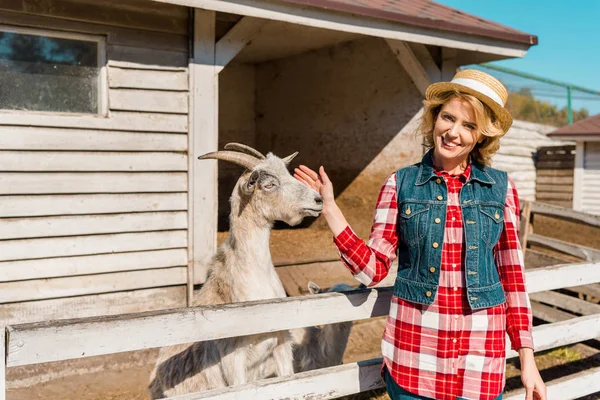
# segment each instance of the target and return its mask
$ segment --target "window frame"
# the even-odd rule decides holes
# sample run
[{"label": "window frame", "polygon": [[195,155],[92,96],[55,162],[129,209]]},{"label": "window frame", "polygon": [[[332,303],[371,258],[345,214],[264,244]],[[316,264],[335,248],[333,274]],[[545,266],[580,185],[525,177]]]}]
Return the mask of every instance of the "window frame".
[{"label": "window frame", "polygon": [[0,109],[2,115],[12,114],[17,115],[35,115],[46,116],[50,115],[57,116],[71,116],[91,117],[95,118],[102,117],[108,118],[109,109],[107,67],[106,63],[107,57],[106,51],[107,47],[106,42],[106,36],[88,34],[76,32],[67,32],[54,29],[34,28],[0,24],[0,31],[49,37],[85,41],[97,43],[97,62],[99,67],[98,82],[98,111],[95,113],[84,113],[53,111],[25,111],[4,109]]}]

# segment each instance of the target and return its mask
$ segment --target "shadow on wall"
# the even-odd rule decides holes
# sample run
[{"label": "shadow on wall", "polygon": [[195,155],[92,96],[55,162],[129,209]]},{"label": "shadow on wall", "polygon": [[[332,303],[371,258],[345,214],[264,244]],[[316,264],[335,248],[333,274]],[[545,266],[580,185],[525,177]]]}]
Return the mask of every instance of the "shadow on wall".
[{"label": "shadow on wall", "polygon": [[[421,95],[384,41],[376,38],[366,38],[295,56],[251,66],[235,66],[226,74],[226,67],[220,81],[220,150],[228,141],[238,141],[252,146],[264,153],[271,151],[279,156],[286,156],[295,151],[300,151],[290,168],[303,164],[315,169],[322,164],[333,182],[337,198],[352,184],[352,196],[345,196],[345,210],[350,207],[353,213],[371,220],[374,203],[383,180],[397,168],[414,162],[421,154],[420,142],[406,126],[415,117],[422,105]],[[224,163],[219,163],[219,231],[228,230],[229,197],[237,179],[242,172],[241,168]],[[387,152],[384,162],[373,162]],[[303,222],[302,228],[314,223],[313,219]]]}]

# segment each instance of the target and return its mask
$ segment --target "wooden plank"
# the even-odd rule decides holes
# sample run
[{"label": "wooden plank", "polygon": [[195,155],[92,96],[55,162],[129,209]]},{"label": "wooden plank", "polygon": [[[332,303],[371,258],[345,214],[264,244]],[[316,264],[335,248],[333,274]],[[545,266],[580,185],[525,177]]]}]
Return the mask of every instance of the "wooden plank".
[{"label": "wooden plank", "polygon": [[4,324],[0,324],[0,400],[6,400],[6,348],[5,346],[7,341],[7,337],[6,330]]},{"label": "wooden plank", "polygon": [[256,37],[258,36],[267,20],[249,17],[242,17],[242,19],[232,28],[216,43],[215,50],[215,59],[216,73],[218,73],[245,47]]},{"label": "wooden plank", "polygon": [[573,193],[558,193],[554,191],[545,192],[539,191],[535,194],[540,198],[556,200],[572,200],[573,198]]},{"label": "wooden plank", "polygon": [[443,81],[451,81],[457,71],[458,66],[457,61],[458,52],[457,50],[458,48],[454,46],[443,46],[441,50],[442,50],[442,56],[441,69],[442,77],[441,77]]},{"label": "wooden plank", "polygon": [[109,92],[111,110],[167,113],[188,114],[188,94],[185,92],[179,92],[148,90],[126,89],[111,89]]},{"label": "wooden plank", "polygon": [[[546,383],[548,399],[554,399],[569,400],[581,398],[587,395],[593,394],[600,391],[600,367],[595,367],[578,373],[572,374],[547,382]],[[525,398],[525,390],[517,390],[509,393],[502,398],[505,400],[521,400]]]},{"label": "wooden plank", "polygon": [[543,169],[566,169],[573,170],[575,164],[574,160],[572,161],[567,160],[564,160],[560,161],[539,161],[535,163],[536,167],[536,168]]},{"label": "wooden plank", "polygon": [[234,400],[254,398],[259,399],[292,399],[303,400],[316,399],[320,400],[333,399],[352,394],[384,387],[385,385],[381,377],[382,359],[373,359],[356,363],[352,363],[295,374],[290,377],[283,377],[263,380],[248,384],[173,397],[174,400],[193,400],[200,399],[223,400]]},{"label": "wooden plank", "polygon": [[88,172],[99,171],[103,172],[112,171],[187,171],[187,157],[184,153],[162,152],[120,152],[60,152],[50,151],[46,152],[32,151],[0,151],[0,171],[20,171],[24,172],[35,171],[41,172],[60,171],[69,171]]},{"label": "wooden plank", "polygon": [[564,241],[535,234],[531,234],[528,239],[530,243],[538,245],[570,255],[576,257],[580,258],[586,261],[600,261],[600,250],[598,250],[584,246],[572,244]]},{"label": "wooden plank", "polygon": [[28,14],[6,11],[0,11],[0,24],[43,29],[59,30],[65,32],[81,33],[105,36],[108,44],[119,45],[152,49],[184,52],[188,52],[188,36],[184,33],[176,33],[158,32],[147,30],[133,29],[108,25],[74,21],[38,15]]},{"label": "wooden plank", "polygon": [[217,160],[197,161],[199,155],[218,150],[218,123],[219,83],[215,63],[215,12],[195,8],[194,27],[194,57],[189,66],[191,82],[190,89],[190,118],[188,172],[188,199],[189,275],[188,292],[190,303],[193,292],[193,284],[203,283],[207,277],[206,262],[216,252],[217,234],[218,198],[217,181]]},{"label": "wooden plank", "polygon": [[407,42],[387,39],[387,43],[396,57],[397,59],[408,74],[423,97],[427,88],[433,81],[415,55]]},{"label": "wooden plank", "polygon": [[529,293],[533,293],[564,288],[568,288],[581,285],[585,285],[593,283],[600,282],[600,261],[593,263],[565,264],[531,270],[526,272],[527,289]]},{"label": "wooden plank", "polygon": [[539,181],[536,187],[537,191],[541,192],[542,193],[544,192],[549,193],[568,193],[572,199],[572,195],[573,189],[572,185],[547,184],[540,184]]},{"label": "wooden plank", "polygon": [[577,293],[582,294],[586,296],[591,297],[598,299],[600,299],[600,284],[596,283],[592,283],[592,284],[577,286],[569,287],[568,290],[573,291]]},{"label": "wooden plank", "polygon": [[423,67],[427,74],[431,82],[437,82],[441,81],[441,71],[434,59],[425,45],[418,43],[409,43],[409,45],[419,62]]},{"label": "wooden plank", "polygon": [[44,195],[22,196],[0,196],[0,218],[63,215],[102,214],[137,212],[182,211],[187,210],[187,193],[148,193],[146,194],[103,194],[81,195]]},{"label": "wooden plank", "polygon": [[107,254],[88,256],[62,257],[20,261],[10,261],[0,262],[0,282],[5,282],[46,278],[53,278],[104,273],[163,268],[187,265],[186,249],[170,249],[150,251]]},{"label": "wooden plank", "polygon": [[537,172],[538,177],[548,176],[551,177],[573,177],[573,171],[569,170],[547,169],[538,169]]},{"label": "wooden plank", "polygon": [[537,214],[549,216],[587,224],[596,227],[600,227],[600,216],[597,216],[586,213],[576,211],[571,209],[563,208],[546,204],[536,203],[532,203],[532,212]]},{"label": "wooden plank", "polygon": [[0,325],[16,324],[54,320],[111,315],[119,315],[140,312],[178,308],[186,306],[185,286],[172,286],[171,287],[135,290],[131,291],[56,299],[42,300],[31,302],[0,304]]},{"label": "wooden plank", "polygon": [[0,113],[0,125],[32,126],[41,127],[68,128],[133,131],[158,132],[187,133],[187,116],[174,114],[144,113],[126,112],[112,111],[109,117],[50,113],[46,115],[37,113],[23,112],[8,112]]},{"label": "wooden plank", "polygon": [[187,52],[172,51],[148,49],[137,47],[117,45],[109,45],[107,47],[107,54],[109,59],[122,62],[137,63],[152,66],[181,67],[187,66],[188,62],[188,56]]},{"label": "wooden plank", "polygon": [[187,279],[187,271],[185,267],[168,268],[90,275],[11,282],[0,283],[0,303],[28,301],[85,295],[169,286],[185,284]]},{"label": "wooden plank", "polygon": [[111,88],[134,89],[172,90],[175,91],[187,91],[189,86],[188,81],[188,75],[186,71],[168,71],[140,70],[111,67],[109,70],[109,85]]},{"label": "wooden plank", "polygon": [[16,218],[0,219],[0,240],[51,237],[72,236],[94,234],[172,230],[187,229],[187,211],[177,212],[158,212],[123,214],[97,215],[63,216],[24,218]]},{"label": "wooden plank", "polygon": [[96,2],[86,2],[63,0],[28,1],[18,0],[16,1],[4,1],[0,3],[0,9],[28,14],[34,14],[83,22],[100,23],[108,25],[164,32],[185,34],[187,29],[187,20],[186,16],[162,15],[142,10],[119,9]]},{"label": "wooden plank", "polygon": [[187,173],[146,173],[142,172],[136,173],[123,173],[119,172],[111,173],[75,173],[57,172],[55,173],[0,173],[0,194],[49,194],[72,193],[76,194],[91,193],[124,193],[147,192],[185,192],[187,188]]},{"label": "wooden plank", "polygon": [[[335,293],[214,306],[196,307],[173,311],[65,322],[52,322],[11,327],[11,342],[9,346],[9,366],[58,360],[112,353],[234,336],[260,333],[383,316],[389,312],[391,288],[358,291],[345,294]],[[543,326],[534,330],[535,345],[540,349],[551,348],[600,336],[600,314],[573,319],[552,325],[550,329]],[[600,281],[600,264],[573,264],[528,271],[526,277],[532,292],[549,290],[548,286],[571,286],[574,282],[586,284]],[[241,326],[238,322],[240,317],[249,322]],[[286,318],[271,318],[273,314],[289,316]],[[55,345],[47,346],[47,341],[51,341]]]},{"label": "wooden plank", "polygon": [[530,46],[524,44],[510,43],[469,34],[453,33],[446,33],[442,35],[431,29],[372,18],[366,19],[360,16],[328,9],[309,7],[305,5],[288,3],[284,4],[270,2],[263,0],[255,0],[242,2],[238,1],[200,0],[153,0],[163,3],[176,4],[184,6],[267,19],[314,27],[334,30],[384,38],[444,47],[504,55],[512,57],[523,57]]},{"label": "wooden plank", "polygon": [[519,236],[520,243],[524,256],[527,250],[527,240],[531,230],[532,232],[531,219],[531,202],[525,202],[521,215],[520,219]]},{"label": "wooden plank", "polygon": [[554,265],[564,264],[570,262],[570,260],[566,260],[558,257],[554,255],[550,255],[544,252],[540,252],[533,249],[527,249],[527,252],[525,254],[525,265],[527,269],[531,269],[535,268],[546,267]]},{"label": "wooden plank", "polygon": [[[105,354],[220,338],[244,335],[361,319],[366,319],[387,314],[391,297],[391,289],[376,289],[345,294],[333,293],[212,306],[196,307],[175,310],[79,320],[43,322],[35,324],[18,325],[9,327],[10,334],[8,366],[12,366],[66,359]],[[286,315],[286,318],[272,318],[272,315]],[[239,324],[242,319],[248,323]]]},{"label": "wooden plank", "polygon": [[568,320],[574,318],[575,316],[561,310],[542,304],[533,301],[531,302],[532,312],[534,317],[542,320],[548,322],[556,322]]},{"label": "wooden plank", "polygon": [[575,297],[552,291],[547,291],[549,292],[534,293],[530,295],[530,299],[568,310],[574,313],[585,315],[600,314],[600,305],[579,299]]},{"label": "wooden plank", "polygon": [[107,62],[107,66],[111,68],[116,68],[137,70],[152,71],[180,72],[187,72],[188,70],[187,65],[178,67],[174,66],[162,65],[150,65],[137,62],[130,61],[126,61],[112,60],[109,59]]},{"label": "wooden plank", "polygon": [[573,182],[574,180],[572,176],[559,177],[549,176],[538,176],[536,180],[537,184],[556,185],[570,185],[572,188]]},{"label": "wooden plank", "polygon": [[0,150],[57,150],[66,151],[70,150],[103,151],[187,151],[187,135],[183,134],[142,133],[134,132],[89,130],[16,126],[0,126]]},{"label": "wooden plank", "polygon": [[86,236],[79,236],[56,238],[46,238],[0,241],[0,261],[22,260],[55,257],[60,257],[138,251],[183,248],[187,247],[187,238],[186,231],[165,231],[161,232],[127,233]]}]

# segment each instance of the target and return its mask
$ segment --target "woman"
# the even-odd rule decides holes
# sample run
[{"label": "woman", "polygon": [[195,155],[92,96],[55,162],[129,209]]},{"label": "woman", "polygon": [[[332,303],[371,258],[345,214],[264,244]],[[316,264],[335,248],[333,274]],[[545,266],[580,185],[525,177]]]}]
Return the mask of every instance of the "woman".
[{"label": "woman", "polygon": [[324,199],[323,214],[332,232],[343,262],[359,281],[367,285],[375,285],[386,276],[393,260],[398,256],[398,273],[382,343],[384,375],[391,400],[426,399],[450,400],[463,399],[501,399],[504,385],[506,332],[520,357],[522,381],[527,391],[526,399],[546,399],[546,389],[535,364],[532,339],[532,316],[524,280],[523,256],[518,240],[519,202],[514,184],[504,172],[489,167],[491,158],[499,148],[499,139],[511,127],[512,119],[505,107],[508,92],[498,80],[480,71],[466,70],[457,73],[452,81],[432,84],[427,88],[424,112],[419,129],[429,150],[420,163],[399,170],[389,176],[379,194],[370,240],[366,244],[353,232],[335,201],[332,184],[322,166],[317,173],[304,166],[295,169],[295,177],[319,191]]}]

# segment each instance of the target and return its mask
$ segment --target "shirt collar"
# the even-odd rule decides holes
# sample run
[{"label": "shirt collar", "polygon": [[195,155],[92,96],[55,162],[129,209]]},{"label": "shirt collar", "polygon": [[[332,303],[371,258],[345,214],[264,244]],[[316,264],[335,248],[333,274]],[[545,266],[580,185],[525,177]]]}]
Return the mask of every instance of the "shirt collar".
[{"label": "shirt collar", "polygon": [[[465,178],[466,182],[475,180],[485,184],[492,185],[496,183],[492,177],[486,172],[486,166],[479,165],[478,163],[470,161],[467,167],[460,176]],[[438,177],[435,170],[432,159],[433,149],[430,149],[424,156],[420,164],[419,173],[415,185],[423,185],[432,179]]]}]

